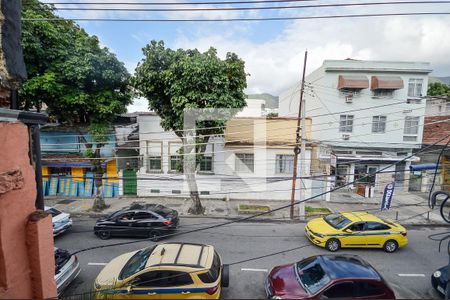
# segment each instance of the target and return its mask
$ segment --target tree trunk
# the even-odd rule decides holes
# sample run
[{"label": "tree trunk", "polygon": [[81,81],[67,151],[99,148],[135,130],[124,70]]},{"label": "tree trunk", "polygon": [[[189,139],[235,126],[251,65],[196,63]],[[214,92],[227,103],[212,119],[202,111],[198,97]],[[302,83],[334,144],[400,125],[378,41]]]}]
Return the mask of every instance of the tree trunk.
[{"label": "tree trunk", "polygon": [[200,199],[195,175],[196,165],[196,149],[193,139],[188,138],[183,140],[184,144],[184,154],[185,156],[183,161],[184,163],[184,171],[190,192],[190,196],[192,200],[192,204],[188,211],[188,213],[196,215],[200,215],[204,213],[206,209],[202,205]]},{"label": "tree trunk", "polygon": [[[105,202],[104,198],[103,185],[102,179],[104,174],[104,169],[103,171],[101,160],[97,159],[96,159],[93,164],[94,165],[93,169],[94,177],[94,184],[96,188],[95,198],[94,200],[92,209],[95,211],[101,211],[109,207]],[[94,153],[94,158],[100,158],[100,150],[101,149],[97,148]]]}]

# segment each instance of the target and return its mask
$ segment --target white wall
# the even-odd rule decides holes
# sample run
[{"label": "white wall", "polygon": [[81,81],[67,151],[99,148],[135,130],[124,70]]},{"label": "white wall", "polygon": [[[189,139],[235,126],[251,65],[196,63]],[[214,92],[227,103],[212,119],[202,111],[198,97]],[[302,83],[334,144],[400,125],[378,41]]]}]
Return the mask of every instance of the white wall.
[{"label": "white wall", "polygon": [[235,116],[238,117],[259,117],[263,116],[265,109],[265,100],[259,99],[246,99],[247,106],[240,112]]},{"label": "white wall", "polygon": [[427,117],[430,116],[446,116],[450,115],[450,100],[440,99],[434,99],[432,98],[427,100],[426,105],[426,109],[425,114]]},{"label": "white wall", "polygon": [[[323,66],[306,77],[307,86],[305,90],[306,116],[312,118],[312,134],[313,140],[325,141],[333,146],[354,147],[411,148],[419,148],[422,140],[423,125],[425,109],[425,100],[423,99],[420,104],[406,104],[409,78],[423,78],[422,96],[426,95],[428,80],[428,75],[422,71],[430,65],[417,63],[383,62],[335,61],[325,61]],[[360,95],[353,97],[353,103],[346,103],[344,94],[337,89],[339,75],[356,75],[366,75],[370,84],[371,76],[400,76],[404,83],[404,88],[394,92],[392,98],[374,98],[370,87],[361,91]],[[299,95],[299,89],[291,88],[280,95],[280,116],[294,115],[298,109]],[[406,116],[420,116],[419,131],[416,142],[403,142],[403,132]],[[342,113],[354,116],[353,131],[349,141],[344,141],[342,137],[343,133],[339,131],[339,124],[340,112],[349,110],[359,110],[354,112]],[[372,133],[372,116],[382,115],[387,117],[386,129],[385,133]],[[404,104],[390,105],[395,102],[405,102]],[[383,106],[378,108],[372,108],[375,106]],[[418,73],[421,69],[422,73]]]}]

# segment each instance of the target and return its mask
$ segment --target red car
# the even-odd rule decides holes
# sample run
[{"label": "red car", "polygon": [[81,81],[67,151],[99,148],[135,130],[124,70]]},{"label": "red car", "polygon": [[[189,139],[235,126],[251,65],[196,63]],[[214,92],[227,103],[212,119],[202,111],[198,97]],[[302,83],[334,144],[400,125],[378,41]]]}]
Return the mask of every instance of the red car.
[{"label": "red car", "polygon": [[320,255],[307,258],[297,263],[279,266],[272,269],[267,278],[265,286],[267,297],[270,299],[322,299],[335,298],[358,299],[395,299],[395,294],[377,271],[368,263],[357,256],[351,255]]}]

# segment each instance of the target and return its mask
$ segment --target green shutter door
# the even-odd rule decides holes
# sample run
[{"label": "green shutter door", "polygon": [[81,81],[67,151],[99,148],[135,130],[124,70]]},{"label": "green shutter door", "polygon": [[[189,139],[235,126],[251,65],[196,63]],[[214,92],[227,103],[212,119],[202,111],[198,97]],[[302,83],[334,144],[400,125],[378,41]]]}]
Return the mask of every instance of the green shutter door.
[{"label": "green shutter door", "polygon": [[137,195],[137,182],[136,171],[134,170],[124,170],[123,174],[123,181],[124,195]]}]

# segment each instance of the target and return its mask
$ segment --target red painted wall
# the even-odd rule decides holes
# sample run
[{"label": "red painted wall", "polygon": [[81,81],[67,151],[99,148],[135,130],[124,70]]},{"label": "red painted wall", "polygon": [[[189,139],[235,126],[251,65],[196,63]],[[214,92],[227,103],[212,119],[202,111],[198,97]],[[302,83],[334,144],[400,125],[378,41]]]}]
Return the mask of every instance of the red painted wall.
[{"label": "red painted wall", "polygon": [[[49,278],[49,274],[54,274],[54,261],[52,227],[48,217],[38,221],[36,232],[33,239],[27,238],[27,229],[31,228],[28,220],[30,215],[35,211],[36,187],[34,169],[30,163],[28,130],[26,126],[20,123],[14,123],[0,122],[0,176],[0,200],[0,298],[31,298],[52,297],[56,296],[56,289],[53,278]],[[32,277],[31,259],[30,254],[34,261],[39,261],[39,269],[45,271]],[[5,173],[15,171],[8,179]],[[44,287],[48,290],[41,294]],[[35,254],[31,249],[38,249]],[[35,265],[33,270],[37,270]]]}]

